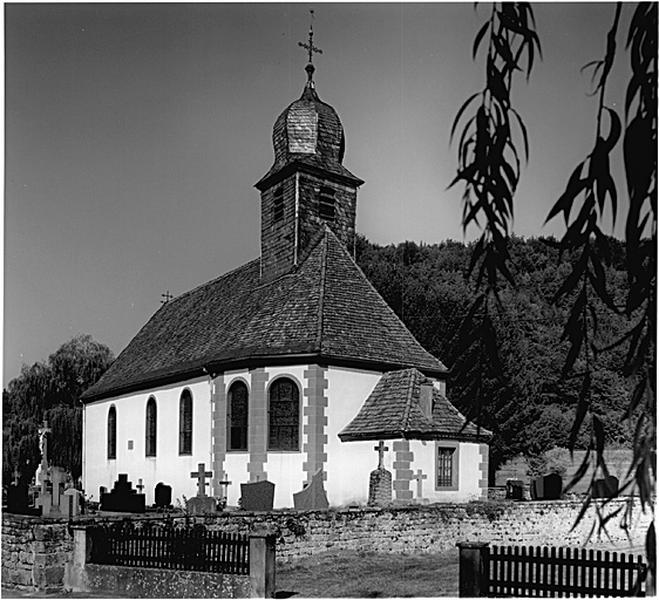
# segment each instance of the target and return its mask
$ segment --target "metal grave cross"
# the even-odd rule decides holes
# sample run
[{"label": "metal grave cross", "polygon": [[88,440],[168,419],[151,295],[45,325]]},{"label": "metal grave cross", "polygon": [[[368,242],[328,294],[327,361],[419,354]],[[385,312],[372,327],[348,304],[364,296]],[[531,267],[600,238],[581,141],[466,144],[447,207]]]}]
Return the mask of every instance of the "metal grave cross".
[{"label": "metal grave cross", "polygon": [[197,479],[198,496],[202,497],[206,496],[205,488],[208,483],[205,478],[212,478],[212,471],[205,471],[205,463],[198,463],[198,472],[192,472],[190,476]]},{"label": "metal grave cross", "polygon": [[232,484],[232,482],[228,480],[223,480],[218,482],[218,485],[221,486],[220,496],[223,498],[227,498],[228,496],[228,486]]},{"label": "metal grave cross", "polygon": [[139,493],[141,494],[145,486],[144,486],[142,478],[140,478],[139,477],[138,482],[135,486]]},{"label": "metal grave cross", "polygon": [[308,60],[309,64],[313,64],[312,63],[313,52],[317,53],[322,54],[322,49],[318,48],[313,45],[313,23],[314,11],[310,9],[311,18],[308,41],[308,43],[298,42],[298,46],[302,47],[308,51]]},{"label": "metal grave cross", "polygon": [[379,456],[378,463],[378,469],[384,469],[384,462],[383,464],[384,457],[384,453],[390,449],[385,445],[383,441],[379,441],[378,445],[374,447],[374,450],[378,452]]},{"label": "metal grave cross", "polygon": [[412,478],[417,481],[417,499],[421,499],[423,495],[423,480],[428,478],[427,474],[423,474],[422,470],[418,469],[416,473]]}]

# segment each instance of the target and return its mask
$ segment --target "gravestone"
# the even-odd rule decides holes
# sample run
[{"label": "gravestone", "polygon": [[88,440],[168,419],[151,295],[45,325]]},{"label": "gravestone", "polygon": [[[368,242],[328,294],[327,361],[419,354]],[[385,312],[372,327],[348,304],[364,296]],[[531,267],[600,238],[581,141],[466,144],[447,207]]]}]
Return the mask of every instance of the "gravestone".
[{"label": "gravestone", "polygon": [[80,491],[74,488],[70,488],[65,490],[61,497],[60,510],[63,516],[70,518],[77,516],[81,513],[81,497],[82,495]]},{"label": "gravestone", "polygon": [[523,481],[516,479],[508,479],[506,482],[506,499],[511,500],[523,500]]},{"label": "gravestone", "polygon": [[532,499],[537,500],[553,500],[560,499],[562,491],[562,479],[560,475],[556,474],[550,474],[545,476],[535,478],[531,481],[530,488],[530,494]]},{"label": "gravestone", "polygon": [[171,506],[172,490],[171,486],[167,485],[160,481],[155,487],[154,493],[155,499],[155,506],[158,508],[167,508]]},{"label": "gravestone", "polygon": [[145,513],[145,498],[144,494],[139,494],[132,488],[132,484],[128,479],[128,474],[119,474],[117,480],[114,484],[112,491],[102,494],[100,500],[100,510],[105,511],[126,512]]},{"label": "gravestone", "polygon": [[427,479],[428,475],[423,473],[421,469],[418,469],[416,473],[411,479],[416,480],[417,484],[417,495],[416,497],[418,502],[427,502],[427,499],[424,499],[423,494],[423,481]]},{"label": "gravestone", "polygon": [[267,481],[258,481],[251,483],[241,483],[241,508],[248,511],[269,511],[273,509],[274,497],[274,491],[275,487],[274,483]]},{"label": "gravestone", "polygon": [[618,494],[619,484],[618,478],[614,476],[609,476],[605,478],[595,480],[593,484],[593,498],[610,498],[614,497]]},{"label": "gravestone", "polygon": [[388,449],[381,440],[378,445],[374,448],[378,453],[378,468],[370,473],[369,480],[369,487],[368,506],[383,506],[391,503],[392,499],[392,473],[385,469],[383,460],[384,454]]},{"label": "gravestone", "polygon": [[7,512],[17,514],[27,514],[28,510],[28,486],[22,483],[11,483],[7,490]]},{"label": "gravestone", "polygon": [[314,474],[310,483],[306,484],[301,491],[293,494],[294,506],[295,510],[324,510],[328,509],[329,505],[326,493],[324,489],[323,480],[323,471],[321,467]]},{"label": "gravestone", "polygon": [[212,471],[205,471],[205,463],[198,463],[198,472],[192,472],[190,476],[197,479],[197,496],[191,498],[186,501],[186,509],[193,515],[202,515],[215,513],[217,509],[217,504],[215,499],[206,495],[205,488],[209,483],[206,478],[212,478]]}]

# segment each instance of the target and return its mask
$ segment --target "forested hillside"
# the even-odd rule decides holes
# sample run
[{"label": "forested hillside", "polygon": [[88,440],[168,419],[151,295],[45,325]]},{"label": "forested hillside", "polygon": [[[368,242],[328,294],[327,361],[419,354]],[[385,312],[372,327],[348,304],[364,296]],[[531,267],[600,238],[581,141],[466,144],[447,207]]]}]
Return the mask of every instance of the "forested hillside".
[{"label": "forested hillside", "polygon": [[[553,238],[513,239],[510,243],[517,289],[505,288],[500,292],[502,301],[496,322],[496,338],[500,361],[499,376],[485,382],[489,401],[479,409],[470,402],[468,374],[448,379],[448,397],[461,410],[495,433],[490,456],[491,469],[518,453],[536,455],[554,446],[567,447],[578,395],[577,382],[560,378],[568,344],[560,340],[568,311],[566,301],[557,306],[551,301],[569,272],[569,258],[560,259]],[[430,245],[409,242],[381,247],[360,238],[357,245],[357,262],[374,286],[422,344],[452,369],[458,360],[471,362],[492,360],[492,356],[476,355],[459,331],[462,319],[472,302],[474,285],[464,277],[471,253],[469,245],[451,241]],[[624,418],[631,388],[620,372],[625,345],[606,352],[597,352],[593,380],[593,412],[603,418],[609,446],[614,447],[628,446],[633,435],[629,422]],[[607,284],[612,295],[622,303],[626,290],[626,277],[623,271],[624,249],[620,242],[611,238]],[[603,348],[614,342],[623,331],[625,320],[601,308],[597,312],[601,338],[596,341],[596,348]],[[588,445],[588,427],[584,427],[576,446],[581,449]]]}]

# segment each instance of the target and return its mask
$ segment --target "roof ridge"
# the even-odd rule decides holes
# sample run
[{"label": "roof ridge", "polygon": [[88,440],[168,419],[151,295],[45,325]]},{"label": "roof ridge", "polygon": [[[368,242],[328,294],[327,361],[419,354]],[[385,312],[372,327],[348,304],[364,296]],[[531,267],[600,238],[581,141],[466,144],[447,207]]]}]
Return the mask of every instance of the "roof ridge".
[{"label": "roof ridge", "polygon": [[406,374],[408,379],[407,390],[407,394],[405,408],[402,421],[402,430],[404,431],[408,429],[409,416],[411,408],[412,396],[414,389],[414,381],[409,381],[413,378],[414,372],[410,369],[406,369],[407,373]]}]

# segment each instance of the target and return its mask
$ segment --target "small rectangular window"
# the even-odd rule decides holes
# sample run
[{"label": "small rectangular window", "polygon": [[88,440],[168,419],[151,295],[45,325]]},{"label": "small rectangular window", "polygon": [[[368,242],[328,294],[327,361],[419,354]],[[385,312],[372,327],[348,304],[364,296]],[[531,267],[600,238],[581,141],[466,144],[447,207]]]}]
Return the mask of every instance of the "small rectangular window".
[{"label": "small rectangular window", "polygon": [[321,187],[319,195],[319,202],[318,209],[320,218],[327,221],[333,221],[335,217],[335,206],[336,202],[335,197],[335,190],[327,187]]},{"label": "small rectangular window", "polygon": [[459,450],[459,445],[444,442],[436,447],[436,463],[435,486],[435,490],[452,491],[458,490]]},{"label": "small rectangular window", "polygon": [[273,221],[276,222],[283,220],[284,216],[284,208],[283,187],[280,187],[275,190],[273,197]]}]

